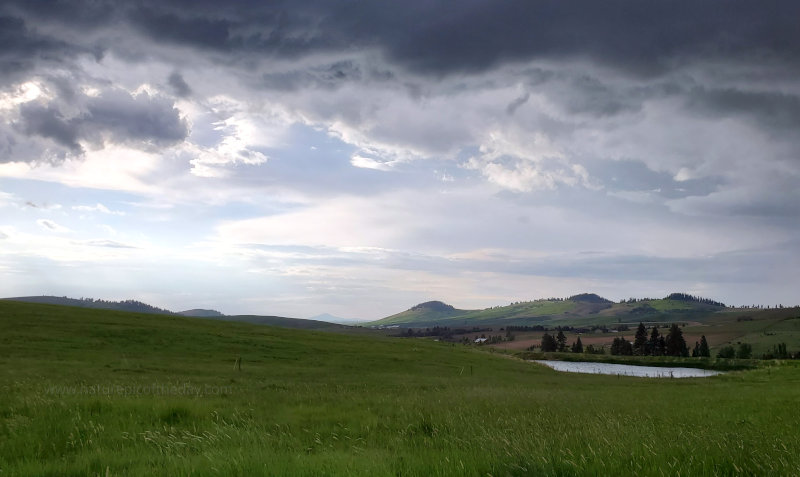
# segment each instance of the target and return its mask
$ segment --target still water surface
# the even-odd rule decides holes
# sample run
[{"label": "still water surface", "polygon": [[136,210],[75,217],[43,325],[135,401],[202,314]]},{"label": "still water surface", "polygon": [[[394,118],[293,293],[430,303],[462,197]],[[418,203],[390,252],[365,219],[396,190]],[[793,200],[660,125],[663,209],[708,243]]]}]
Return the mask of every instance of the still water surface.
[{"label": "still water surface", "polygon": [[574,362],[543,360],[534,360],[534,362],[545,365],[559,371],[582,373],[618,375],[641,377],[671,378],[707,377],[721,374],[721,372],[694,368],[674,367],[661,367],[643,366],[588,362]]}]

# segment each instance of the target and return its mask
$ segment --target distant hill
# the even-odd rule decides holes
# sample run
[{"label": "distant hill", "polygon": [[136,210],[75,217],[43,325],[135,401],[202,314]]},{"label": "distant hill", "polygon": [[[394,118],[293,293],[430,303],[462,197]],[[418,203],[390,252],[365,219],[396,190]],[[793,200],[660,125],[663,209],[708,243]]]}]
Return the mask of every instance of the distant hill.
[{"label": "distant hill", "polygon": [[373,325],[417,324],[424,326],[450,320],[455,317],[459,317],[469,313],[471,310],[460,310],[455,308],[440,301],[431,301],[416,305],[408,310],[368,324]]},{"label": "distant hill", "polygon": [[323,331],[343,331],[351,329],[352,327],[344,325],[323,321],[307,319],[292,318],[273,316],[247,315],[231,315],[229,316],[209,316],[204,318],[212,319],[221,321],[240,322],[263,325],[275,326],[287,328]]},{"label": "distant hill", "polygon": [[667,321],[696,320],[709,314],[726,310],[724,303],[682,293],[673,293],[662,299],[632,299],[617,303],[593,293],[584,293],[565,298],[553,298],[514,303],[504,306],[491,307],[481,310],[462,310],[437,300],[419,304],[403,312],[366,324],[372,326],[430,327],[435,326],[481,326],[489,324],[502,325],[535,325],[568,326],[646,321]]},{"label": "distant hill", "polygon": [[603,304],[611,304],[614,302],[607,299],[599,296],[593,293],[584,293],[582,294],[574,295],[568,298],[568,300],[576,302],[594,303]]},{"label": "distant hill", "polygon": [[356,328],[324,321],[273,316],[241,315],[227,316],[215,310],[199,309],[192,309],[176,313],[171,311],[155,307],[135,300],[115,301],[110,301],[87,298],[76,299],[67,297],[45,296],[21,297],[5,298],[1,300],[53,305],[77,307],[152,314],[177,315],[188,317],[211,319],[220,321],[241,322],[290,328],[323,331],[340,331],[355,330]]},{"label": "distant hill", "polygon": [[339,317],[328,313],[323,313],[318,315],[308,318],[310,320],[323,321],[331,323],[346,325],[360,325],[364,323],[364,320],[360,320],[356,319]]},{"label": "distant hill", "polygon": [[153,314],[175,314],[168,310],[156,307],[136,300],[112,301],[88,298],[73,299],[75,298],[51,296],[29,296],[27,297],[22,297],[4,298],[4,300],[33,303],[59,305],[98,309],[104,309]]},{"label": "distant hill", "polygon": [[220,312],[215,310],[205,309],[193,309],[177,312],[176,314],[184,316],[195,317],[221,317],[225,315]]}]

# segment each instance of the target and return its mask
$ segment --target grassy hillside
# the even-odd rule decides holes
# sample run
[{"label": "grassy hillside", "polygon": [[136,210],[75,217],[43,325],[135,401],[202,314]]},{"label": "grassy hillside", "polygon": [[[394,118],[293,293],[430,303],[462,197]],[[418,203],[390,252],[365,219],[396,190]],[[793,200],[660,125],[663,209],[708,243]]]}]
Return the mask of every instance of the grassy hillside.
[{"label": "grassy hillside", "polygon": [[272,316],[250,315],[225,315],[215,310],[195,309],[178,312],[173,312],[148,305],[144,303],[132,300],[128,300],[119,302],[89,299],[76,299],[64,297],[46,296],[32,296],[28,297],[6,298],[1,300],[74,307],[144,313],[175,315],[190,317],[211,319],[223,321],[232,321],[299,329],[325,331],[334,331],[338,332],[353,331],[351,327],[322,321]]},{"label": "grassy hillside", "polygon": [[4,298],[1,300],[7,300],[31,303],[46,304],[77,307],[114,310],[141,313],[164,314],[173,314],[173,312],[134,300],[114,301],[86,298],[77,299],[73,298],[43,295],[41,296],[35,296]]},{"label": "grassy hillside", "polygon": [[[159,316],[0,301],[0,474],[13,476],[266,475],[475,475],[754,475],[797,475],[800,471],[800,441],[792,437],[796,429],[796,403],[800,397],[800,369],[789,364],[705,379],[667,380],[564,374],[533,364],[434,341],[369,338],[173,316]],[[233,365],[241,357],[241,370]]]},{"label": "grassy hillside", "polygon": [[209,318],[221,321],[238,322],[281,327],[306,330],[329,331],[347,331],[352,329],[353,327],[328,322],[309,319],[285,318],[287,317],[252,315],[230,315],[232,316],[212,317]]},{"label": "grassy hillside", "polygon": [[[386,326],[395,325],[408,327],[510,325],[582,326],[594,324],[631,323],[641,321],[681,321],[703,319],[709,315],[727,309],[719,304],[711,304],[700,301],[675,299],[671,298],[644,300],[633,303],[615,303],[593,294],[581,294],[565,299],[552,299],[521,302],[479,310],[442,309],[443,302],[431,302],[418,305],[406,311],[369,323],[372,326]],[[430,303],[440,304],[434,307],[428,306]]]}]

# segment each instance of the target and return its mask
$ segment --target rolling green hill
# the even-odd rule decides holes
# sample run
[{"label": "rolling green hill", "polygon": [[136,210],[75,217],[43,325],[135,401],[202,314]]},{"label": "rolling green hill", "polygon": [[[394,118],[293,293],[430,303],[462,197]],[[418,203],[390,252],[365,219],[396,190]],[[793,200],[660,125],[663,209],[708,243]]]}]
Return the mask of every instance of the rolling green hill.
[{"label": "rolling green hill", "polygon": [[55,305],[84,308],[121,311],[166,315],[179,315],[188,317],[203,318],[224,321],[243,322],[247,323],[299,329],[342,332],[347,331],[352,331],[353,327],[323,321],[273,316],[249,315],[225,315],[215,310],[195,309],[178,312],[174,312],[149,305],[135,300],[115,301],[100,300],[87,298],[77,299],[65,297],[49,296],[31,296],[26,297],[5,298],[1,300],[31,303]]},{"label": "rolling green hill", "polygon": [[0,301],[0,474],[16,476],[263,475],[443,476],[608,475],[689,475],[796,475],[800,469],[800,441],[791,437],[796,430],[796,403],[800,397],[800,368],[789,363],[705,379],[651,379],[559,373],[543,366],[430,340],[374,338],[193,318]]},{"label": "rolling green hill", "polygon": [[593,294],[582,294],[563,299],[551,299],[522,302],[479,310],[466,310],[458,309],[438,301],[423,303],[403,312],[369,323],[370,326],[391,326],[410,327],[508,325],[564,325],[575,326],[595,324],[632,323],[642,321],[658,321],[663,322],[705,319],[712,314],[729,310],[724,304],[710,300],[674,293],[663,299],[648,299],[616,303]]},{"label": "rolling green hill", "polygon": [[309,319],[303,319],[272,316],[250,315],[229,315],[231,316],[205,317],[208,319],[231,322],[238,322],[254,324],[306,330],[327,331],[331,331],[338,332],[352,330],[353,327],[334,323]]},{"label": "rolling green hill", "polygon": [[141,313],[164,314],[173,314],[173,312],[138,301],[132,300],[115,301],[87,298],[74,299],[74,298],[42,295],[43,296],[33,296],[4,298],[1,300],[6,300],[33,303],[80,307],[84,308],[103,309]]}]

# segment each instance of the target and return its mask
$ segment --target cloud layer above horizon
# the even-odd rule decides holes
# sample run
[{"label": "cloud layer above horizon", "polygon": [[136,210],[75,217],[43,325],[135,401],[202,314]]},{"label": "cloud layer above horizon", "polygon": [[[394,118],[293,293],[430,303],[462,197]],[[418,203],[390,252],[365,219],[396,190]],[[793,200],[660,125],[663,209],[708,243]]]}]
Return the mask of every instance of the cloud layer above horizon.
[{"label": "cloud layer above horizon", "polygon": [[306,317],[326,312],[351,318],[378,318],[436,298],[464,308],[590,291],[615,299],[683,291],[735,304],[797,304],[800,236],[800,4],[792,1],[591,1],[338,2],[320,1],[262,2],[53,0],[39,2],[7,1],[0,5],[0,275],[5,296],[49,294],[119,299],[134,298],[172,309],[207,307],[230,313],[256,313]]}]

